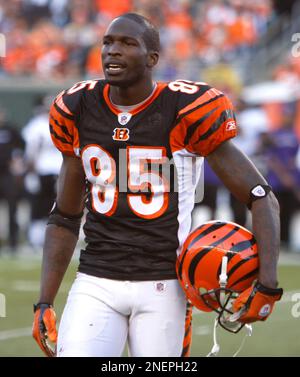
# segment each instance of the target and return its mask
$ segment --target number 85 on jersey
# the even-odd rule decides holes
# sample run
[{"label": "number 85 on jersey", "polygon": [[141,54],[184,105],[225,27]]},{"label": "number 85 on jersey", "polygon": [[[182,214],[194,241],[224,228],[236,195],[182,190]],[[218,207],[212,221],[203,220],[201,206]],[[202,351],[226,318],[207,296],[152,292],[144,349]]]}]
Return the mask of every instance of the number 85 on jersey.
[{"label": "number 85 on jersey", "polygon": [[[166,210],[168,206],[168,200],[169,184],[166,178],[153,167],[167,162],[166,152],[164,147],[144,147],[128,146],[126,150],[126,174],[119,174],[119,181],[122,176],[126,178],[127,200],[130,210],[137,216],[146,219],[153,219],[162,215]],[[113,215],[117,208],[119,195],[119,189],[116,183],[116,163],[114,159],[108,151],[98,145],[87,145],[82,152],[82,160],[86,176],[91,185],[91,203],[92,207],[95,212],[109,216]]]}]

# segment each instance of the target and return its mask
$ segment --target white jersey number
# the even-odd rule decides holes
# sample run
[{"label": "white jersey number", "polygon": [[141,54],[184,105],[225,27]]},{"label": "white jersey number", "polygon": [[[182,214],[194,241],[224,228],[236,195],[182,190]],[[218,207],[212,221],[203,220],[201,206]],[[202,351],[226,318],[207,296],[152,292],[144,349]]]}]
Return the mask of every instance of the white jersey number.
[{"label": "white jersey number", "polygon": [[175,80],[177,81],[170,82],[168,85],[169,89],[170,89],[175,92],[179,91],[183,93],[190,94],[194,94],[200,90],[199,86],[206,85],[208,85],[204,82],[195,82],[188,80]]},{"label": "white jersey number", "polygon": [[95,211],[108,216],[112,215],[116,209],[118,193],[115,183],[116,169],[116,165],[114,159],[104,149],[97,145],[90,145],[84,149],[82,153],[82,160],[86,176],[91,185],[91,190],[92,206]]},{"label": "white jersey number", "polygon": [[[132,192],[140,192],[138,194],[127,193],[127,201],[129,206],[134,213],[141,218],[152,219],[160,216],[164,213],[168,206],[168,184],[162,175],[148,168],[146,168],[149,164],[154,167],[164,163],[165,153],[165,148],[161,147],[127,147],[127,171],[128,187]],[[116,163],[112,156],[105,150],[97,145],[89,145],[82,151],[82,160],[86,176],[91,185],[92,207],[96,212],[110,216],[114,213],[117,207],[118,195],[118,188],[115,181],[116,175]]]},{"label": "white jersey number", "polygon": [[131,191],[151,191],[151,196],[149,200],[145,194],[138,195],[128,194],[128,202],[130,207],[135,214],[140,217],[150,219],[158,217],[163,213],[164,213],[168,205],[167,183],[163,177],[157,172],[147,169],[145,171],[145,164],[150,163],[154,167],[155,165],[164,163],[165,149],[160,147],[155,148],[153,147],[129,147],[127,150],[128,155],[127,159],[128,165],[128,186]]}]

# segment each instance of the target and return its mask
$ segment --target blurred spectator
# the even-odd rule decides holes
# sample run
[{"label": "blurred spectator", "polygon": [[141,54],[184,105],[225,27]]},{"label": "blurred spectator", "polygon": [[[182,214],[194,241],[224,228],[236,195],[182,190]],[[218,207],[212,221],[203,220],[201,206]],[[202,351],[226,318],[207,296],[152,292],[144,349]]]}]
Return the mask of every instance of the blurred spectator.
[{"label": "blurred spectator", "polygon": [[23,176],[24,169],[23,168],[23,158],[24,142],[19,132],[11,124],[6,121],[5,111],[0,108],[0,199],[4,201],[8,208],[8,246],[13,254],[17,251],[19,231],[17,216],[18,201],[22,192]]},{"label": "blurred spectator", "polygon": [[34,32],[31,33],[31,44],[34,52],[35,66],[36,73],[41,77],[47,77],[51,76],[52,79],[63,77],[65,74],[68,51],[61,38],[59,29],[49,22],[44,21],[37,24]]},{"label": "blurred spectator", "polygon": [[31,219],[28,231],[28,239],[31,245],[35,247],[40,247],[43,242],[45,228],[49,213],[54,203],[56,195],[56,181],[60,168],[62,160],[61,154],[53,145],[49,131],[49,119],[48,112],[51,98],[47,97],[40,100],[39,104],[35,110],[35,114],[23,130],[22,134],[26,142],[25,156],[27,167],[27,174],[25,178],[25,187],[29,193],[31,198]]},{"label": "blurred spectator", "polygon": [[[276,26],[276,9],[278,14],[294,9],[294,0],[286,2],[270,0],[79,0],[0,0],[0,32],[5,35],[7,48],[6,59],[0,59],[0,75],[6,77],[36,77],[44,81],[59,82],[67,80],[77,81],[87,78],[102,78],[103,74],[100,60],[102,35],[110,21],[123,12],[136,12],[150,18],[160,29],[161,41],[160,63],[155,71],[157,80],[170,81],[181,78],[197,81],[205,81],[226,93],[234,103],[240,96],[250,62],[255,61],[256,47],[269,30],[269,26]],[[284,122],[284,105],[281,101],[273,102],[267,101],[260,106],[242,107],[238,119],[240,133],[235,143],[253,159],[264,175],[270,166],[265,164],[266,159],[260,159],[261,154],[256,154],[258,136],[272,131],[272,141]],[[268,73],[273,74],[272,79],[287,82],[299,89],[300,75],[300,58],[292,57],[289,48],[287,58]],[[206,166],[205,182],[206,186],[204,203],[210,207],[214,219],[216,208],[218,183]],[[231,203],[235,221],[243,225],[246,220],[246,209],[231,197]],[[293,121],[294,128],[299,144],[300,136],[300,100],[296,98],[296,109]],[[32,120],[33,124],[46,124],[46,115],[37,118]],[[35,170],[30,164],[30,169]]]},{"label": "blurred spectator", "polygon": [[67,0],[51,0],[49,6],[53,23],[57,26],[63,27],[63,26],[67,24],[68,20],[68,7],[69,1]]},{"label": "blurred spectator", "polygon": [[202,202],[199,205],[208,207],[210,211],[209,220],[215,220],[216,218],[217,204],[217,196],[219,188],[222,183],[221,182],[214,172],[210,167],[206,160],[204,160],[204,194]]},{"label": "blurred spectator", "polygon": [[132,7],[132,1],[130,0],[121,0],[123,1],[117,0],[95,0],[95,2],[96,8],[98,12],[103,14],[109,19],[111,19],[123,13],[129,12]]},{"label": "blurred spectator", "polygon": [[50,11],[49,6],[50,0],[23,0],[22,3],[22,14],[23,16],[26,20],[30,28],[37,22],[42,19],[49,19],[51,14]]},{"label": "blurred spectator", "polygon": [[300,171],[297,167],[297,155],[299,152],[299,145],[292,127],[292,118],[288,115],[286,115],[281,129],[267,133],[262,134],[261,139],[261,144],[263,152],[266,158],[266,164],[268,169],[267,178],[280,204],[281,218],[281,239],[283,243],[287,248],[291,248],[290,227],[293,216],[300,206]]},{"label": "blurred spectator", "polygon": [[[296,104],[295,114],[293,123],[295,132],[297,137],[298,141],[300,140],[300,102],[299,95],[300,73],[300,61],[299,57],[291,57],[289,54],[285,61],[281,64],[276,67],[273,72],[273,78],[277,81],[281,81],[289,84],[291,88],[293,88],[296,94],[295,98]],[[269,107],[269,112],[271,117],[273,121],[274,128],[278,127],[282,123],[283,113],[283,105],[279,103],[275,104],[271,104]]]},{"label": "blurred spectator", "polygon": [[263,106],[257,105],[247,105],[244,101],[240,100],[236,106],[237,112],[237,122],[239,127],[237,136],[234,140],[235,144],[248,156],[255,161],[256,166],[262,170],[261,173],[264,174],[263,165],[260,161],[256,159],[256,153],[260,147],[260,135],[263,133],[269,132],[270,128],[270,121],[266,112]]},{"label": "blurred spectator", "polygon": [[98,53],[100,58],[100,49],[99,36],[97,33],[97,28],[95,24],[91,22],[91,10],[88,6],[88,3],[85,5],[74,6],[70,11],[70,22],[65,27],[63,33],[63,39],[66,46],[68,46],[68,68],[70,71],[65,73],[79,76],[84,74],[84,68],[89,50],[94,44],[98,42]]},{"label": "blurred spectator", "polygon": [[113,18],[125,12],[137,12],[148,17],[160,28],[162,49],[161,56],[161,63],[156,72],[160,79],[173,79],[175,73],[184,78],[194,63],[198,68],[224,62],[236,63],[238,57],[249,53],[262,33],[266,31],[272,8],[269,0],[215,0],[211,1],[183,0],[52,0],[0,0],[0,33],[4,33],[7,39],[7,59],[2,61],[3,74],[20,76],[36,75],[59,80],[63,78],[80,78],[94,72],[98,62],[94,59],[97,43],[100,51],[100,42],[105,28]]},{"label": "blurred spectator", "polygon": [[296,167],[300,172],[300,148],[299,146],[298,151],[296,158]]},{"label": "blurred spectator", "polygon": [[[267,115],[262,107],[258,106],[249,106],[240,99],[236,108],[237,110],[238,136],[234,139],[234,143],[250,158],[255,162],[257,168],[264,174],[263,163],[257,158],[256,153],[259,147],[260,135],[268,131],[269,127],[269,123]],[[248,210],[246,206],[235,198],[234,196],[230,194],[230,203],[233,214],[234,221],[243,226],[247,226],[247,218]]]}]

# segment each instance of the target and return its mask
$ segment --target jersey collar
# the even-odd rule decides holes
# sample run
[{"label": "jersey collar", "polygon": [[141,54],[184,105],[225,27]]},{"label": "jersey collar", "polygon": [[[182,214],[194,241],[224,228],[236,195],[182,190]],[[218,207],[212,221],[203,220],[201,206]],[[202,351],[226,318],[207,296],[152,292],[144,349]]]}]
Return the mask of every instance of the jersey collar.
[{"label": "jersey collar", "polygon": [[[146,101],[129,112],[130,114],[134,115],[140,112],[148,107],[158,96],[161,92],[166,86],[167,85],[166,83],[158,82],[156,88]],[[109,93],[110,85],[106,84],[103,91],[104,99],[107,105],[112,112],[117,115],[121,113],[123,112],[115,106],[111,101],[109,97]]]}]

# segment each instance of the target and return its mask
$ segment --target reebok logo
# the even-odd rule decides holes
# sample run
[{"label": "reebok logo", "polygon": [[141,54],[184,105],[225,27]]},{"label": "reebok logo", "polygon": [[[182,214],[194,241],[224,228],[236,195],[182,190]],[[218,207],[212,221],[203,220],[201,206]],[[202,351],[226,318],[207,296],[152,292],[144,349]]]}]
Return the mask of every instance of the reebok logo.
[{"label": "reebok logo", "polygon": [[228,121],[226,125],[226,131],[236,130],[235,129],[237,128],[236,123],[235,121]]}]

